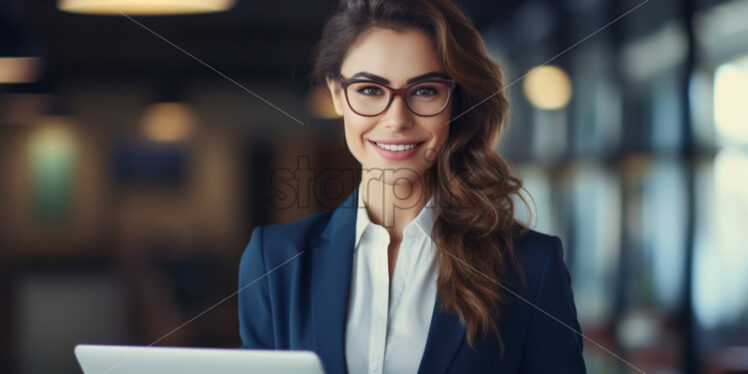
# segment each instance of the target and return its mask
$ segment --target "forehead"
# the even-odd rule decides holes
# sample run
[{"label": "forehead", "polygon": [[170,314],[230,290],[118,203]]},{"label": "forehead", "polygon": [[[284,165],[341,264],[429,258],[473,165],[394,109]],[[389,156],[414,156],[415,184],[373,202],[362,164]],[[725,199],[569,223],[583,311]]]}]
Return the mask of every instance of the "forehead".
[{"label": "forehead", "polygon": [[381,28],[371,28],[359,36],[349,49],[348,53],[341,66],[341,74],[347,77],[362,71],[378,75],[388,79],[395,85],[404,84],[409,78],[433,71],[443,72],[441,60],[433,41],[428,35],[421,31],[411,29],[399,32],[394,30]]}]

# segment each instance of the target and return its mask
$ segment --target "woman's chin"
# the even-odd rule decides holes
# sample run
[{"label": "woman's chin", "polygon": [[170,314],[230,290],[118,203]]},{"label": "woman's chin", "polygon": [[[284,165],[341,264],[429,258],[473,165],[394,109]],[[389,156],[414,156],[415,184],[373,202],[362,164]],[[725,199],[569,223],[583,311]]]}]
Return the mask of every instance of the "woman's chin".
[{"label": "woman's chin", "polygon": [[[366,173],[362,175],[364,182],[371,181],[381,182],[382,185],[396,187],[405,187],[412,188],[423,183],[424,179],[421,177],[423,173],[419,173],[413,170],[400,169],[399,172],[392,168],[389,169],[385,168],[376,168],[374,172]],[[383,177],[381,170],[385,171]]]}]

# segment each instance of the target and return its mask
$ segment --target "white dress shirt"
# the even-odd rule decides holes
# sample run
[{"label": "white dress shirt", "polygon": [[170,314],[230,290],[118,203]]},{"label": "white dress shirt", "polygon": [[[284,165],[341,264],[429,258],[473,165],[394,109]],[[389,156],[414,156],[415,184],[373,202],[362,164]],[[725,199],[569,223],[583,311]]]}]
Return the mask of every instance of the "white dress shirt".
[{"label": "white dress shirt", "polygon": [[359,184],[359,196],[349,302],[345,336],[345,350],[348,373],[416,373],[423,354],[430,324],[436,296],[437,265],[434,258],[435,247],[430,237],[437,214],[432,197],[415,219],[405,226],[390,287],[388,259],[389,234],[383,226],[372,223],[367,213]]}]

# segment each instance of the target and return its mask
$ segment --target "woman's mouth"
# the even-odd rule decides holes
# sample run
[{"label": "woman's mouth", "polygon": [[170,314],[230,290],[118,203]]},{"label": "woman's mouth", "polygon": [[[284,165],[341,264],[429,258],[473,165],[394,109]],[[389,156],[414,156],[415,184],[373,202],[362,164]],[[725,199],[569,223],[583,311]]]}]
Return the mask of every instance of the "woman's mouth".
[{"label": "woman's mouth", "polygon": [[389,160],[398,161],[407,160],[415,154],[426,141],[417,142],[408,144],[391,144],[376,142],[369,140],[369,141],[377,152],[383,157]]}]

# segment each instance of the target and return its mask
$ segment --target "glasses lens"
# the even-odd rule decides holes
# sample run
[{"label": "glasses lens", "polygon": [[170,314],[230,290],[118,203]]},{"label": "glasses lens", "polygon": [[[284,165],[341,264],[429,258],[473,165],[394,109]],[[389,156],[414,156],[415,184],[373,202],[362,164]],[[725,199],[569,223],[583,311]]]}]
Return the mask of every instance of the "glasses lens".
[{"label": "glasses lens", "polygon": [[[440,113],[446,106],[449,100],[451,92],[451,88],[448,84],[437,81],[426,81],[414,85],[410,87],[405,91],[404,96],[411,111],[418,115],[425,116],[431,116]],[[386,108],[390,100],[390,91],[385,87],[377,83],[368,82],[356,82],[349,84],[346,88],[346,92],[349,104],[354,111],[362,115],[373,116],[382,113]]]},{"label": "glasses lens", "polygon": [[412,111],[419,115],[428,116],[437,114],[443,110],[447,104],[450,94],[450,86],[441,82],[427,82],[417,84],[409,88],[405,93],[408,104]]},{"label": "glasses lens", "polygon": [[390,92],[384,87],[378,84],[371,82],[356,82],[347,86],[347,96],[349,103],[353,110],[362,115],[376,115],[383,112],[389,100]]}]

